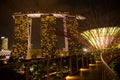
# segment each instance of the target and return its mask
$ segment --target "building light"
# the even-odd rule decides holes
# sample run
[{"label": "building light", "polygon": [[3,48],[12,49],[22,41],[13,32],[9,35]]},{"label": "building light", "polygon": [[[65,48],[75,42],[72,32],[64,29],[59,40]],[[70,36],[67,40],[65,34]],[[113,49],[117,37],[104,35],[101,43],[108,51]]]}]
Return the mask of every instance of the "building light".
[{"label": "building light", "polygon": [[83,16],[78,15],[80,16],[76,16],[76,19],[83,20],[85,20],[87,18]]},{"label": "building light", "polygon": [[1,37],[1,39],[4,39],[6,37]]},{"label": "building light", "polygon": [[10,57],[11,56],[6,56],[6,59],[9,59]]}]

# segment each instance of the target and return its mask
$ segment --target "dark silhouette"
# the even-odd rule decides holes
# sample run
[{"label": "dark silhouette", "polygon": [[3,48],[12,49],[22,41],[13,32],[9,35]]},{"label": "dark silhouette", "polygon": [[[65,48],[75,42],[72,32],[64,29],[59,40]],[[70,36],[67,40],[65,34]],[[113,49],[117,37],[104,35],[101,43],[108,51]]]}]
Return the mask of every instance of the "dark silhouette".
[{"label": "dark silhouette", "polygon": [[0,80],[25,80],[25,76],[16,72],[16,71],[9,69],[4,69],[0,70]]}]

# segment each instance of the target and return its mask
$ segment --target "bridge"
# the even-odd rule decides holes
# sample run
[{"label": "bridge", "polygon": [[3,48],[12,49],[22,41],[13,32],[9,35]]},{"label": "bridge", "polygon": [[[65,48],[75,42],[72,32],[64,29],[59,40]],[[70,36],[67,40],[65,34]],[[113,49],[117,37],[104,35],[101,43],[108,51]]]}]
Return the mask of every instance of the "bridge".
[{"label": "bridge", "polygon": [[119,57],[120,57],[120,56],[119,52],[115,52],[117,53],[112,54],[114,53],[109,54],[111,53],[107,53],[103,54],[101,52],[100,58],[96,60],[94,64],[89,64],[89,67],[87,68],[81,68],[80,71],[70,76],[68,76],[67,75],[66,80],[120,80],[119,78],[115,73],[115,71],[114,73],[108,65],[110,62]]},{"label": "bridge", "polygon": [[[110,62],[111,61],[118,57],[120,57],[119,51],[113,54],[107,53],[101,53],[101,55],[99,56],[95,56],[88,53],[88,55],[73,55],[60,57],[52,58],[47,58],[49,59],[44,58],[34,59],[22,61],[18,63],[13,63],[1,66],[0,67],[0,74],[2,79],[7,80],[6,78],[12,78],[12,80],[44,80],[120,80],[118,76],[114,73],[108,65]],[[16,75],[16,77],[12,74],[8,71],[14,71]],[[24,77],[21,79],[20,78],[20,77]],[[20,76],[17,76],[18,75]],[[7,76],[9,77],[6,77]]]}]

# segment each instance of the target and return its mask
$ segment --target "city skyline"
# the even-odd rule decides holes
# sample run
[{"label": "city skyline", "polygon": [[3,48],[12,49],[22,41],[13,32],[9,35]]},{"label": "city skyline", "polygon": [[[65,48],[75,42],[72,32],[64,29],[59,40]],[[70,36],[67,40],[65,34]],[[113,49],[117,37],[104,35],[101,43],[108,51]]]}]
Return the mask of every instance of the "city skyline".
[{"label": "city skyline", "polygon": [[[80,30],[84,30],[83,28],[87,29],[95,27],[98,27],[98,25],[102,27],[109,25],[115,25],[119,26],[120,22],[119,20],[120,16],[117,15],[120,14],[119,5],[118,0],[85,0],[75,0],[77,1],[69,0],[51,0],[51,2],[46,2],[46,0],[29,0],[29,2],[26,0],[17,0],[19,1],[14,0],[8,1],[10,0],[1,0],[0,7],[1,11],[0,16],[0,28],[1,26],[0,33],[0,37],[4,36],[8,38],[10,43],[13,39],[14,23],[14,19],[12,17],[13,14],[19,12],[25,13],[26,12],[33,12],[37,11],[48,12],[61,11],[65,12],[69,12],[73,14],[79,14],[84,16],[88,18],[87,19],[86,22],[80,22],[79,28]],[[89,26],[90,25],[92,26]]]}]

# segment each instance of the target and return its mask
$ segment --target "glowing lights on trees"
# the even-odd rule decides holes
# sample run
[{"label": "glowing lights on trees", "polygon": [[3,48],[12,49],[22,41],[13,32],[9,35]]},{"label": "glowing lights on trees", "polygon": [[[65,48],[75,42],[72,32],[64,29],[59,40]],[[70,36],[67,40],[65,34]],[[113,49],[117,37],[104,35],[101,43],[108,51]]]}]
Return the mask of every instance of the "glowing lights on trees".
[{"label": "glowing lights on trees", "polygon": [[117,36],[119,34],[120,28],[118,27],[105,27],[103,28],[93,29],[86,31],[80,34],[83,36],[84,40],[85,39],[95,48],[98,50],[102,50],[108,48],[110,44],[114,41],[116,35]]}]

